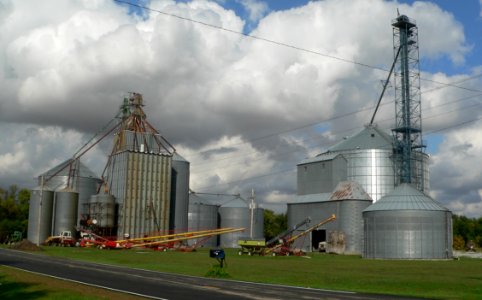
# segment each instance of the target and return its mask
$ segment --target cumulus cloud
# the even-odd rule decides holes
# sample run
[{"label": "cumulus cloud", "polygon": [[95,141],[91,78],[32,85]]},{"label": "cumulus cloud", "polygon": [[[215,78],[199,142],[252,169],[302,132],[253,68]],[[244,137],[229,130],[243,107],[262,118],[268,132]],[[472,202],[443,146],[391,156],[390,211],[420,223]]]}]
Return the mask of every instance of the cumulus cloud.
[{"label": "cumulus cloud", "polygon": [[267,3],[263,1],[253,0],[238,0],[239,3],[248,11],[249,21],[253,22],[257,22],[258,21],[268,12],[269,8],[268,4]]},{"label": "cumulus cloud", "polygon": [[[151,11],[133,14],[125,7],[108,0],[88,1],[9,1],[0,3],[0,98],[0,129],[8,134],[8,145],[0,146],[0,179],[2,183],[29,179],[72,155],[90,136],[116,115],[126,91],[143,93],[148,120],[192,163],[191,185],[193,189],[218,192],[247,193],[254,187],[260,201],[270,205],[286,202],[296,192],[295,167],[302,159],[317,153],[369,121],[386,73],[333,58],[338,57],[388,69],[392,60],[392,30],[390,24],[397,10],[417,20],[419,28],[421,58],[431,60],[447,57],[454,63],[462,63],[468,50],[462,26],[453,16],[431,3],[419,2],[409,5],[379,0],[360,1],[338,0],[310,2],[303,6],[284,11],[269,11],[262,1],[240,1],[250,12],[250,19],[244,20],[219,2],[197,1],[178,3],[174,1],[150,1],[149,6],[166,14]],[[449,107],[450,99],[469,95],[461,90],[445,88],[423,95],[426,113],[442,114],[444,107],[455,111],[445,119],[433,117],[423,124],[435,129],[450,120],[451,125],[477,116],[476,110],[462,111],[464,101]],[[241,32],[255,20],[260,21],[250,32],[256,36],[310,50],[306,52],[165,15],[174,15]],[[382,128],[391,129],[393,117],[393,103],[386,100],[376,118]],[[109,147],[104,145],[85,158],[94,166],[102,165]],[[473,75],[427,74],[422,75],[437,81],[457,82]],[[445,152],[441,152],[433,166],[441,168]],[[422,82],[424,90],[440,87],[432,82]],[[450,138],[447,145],[465,144]],[[37,146],[50,149],[33,152]],[[476,87],[480,80],[466,83]],[[471,141],[476,150],[479,142]],[[435,184],[436,191],[444,191]]]}]

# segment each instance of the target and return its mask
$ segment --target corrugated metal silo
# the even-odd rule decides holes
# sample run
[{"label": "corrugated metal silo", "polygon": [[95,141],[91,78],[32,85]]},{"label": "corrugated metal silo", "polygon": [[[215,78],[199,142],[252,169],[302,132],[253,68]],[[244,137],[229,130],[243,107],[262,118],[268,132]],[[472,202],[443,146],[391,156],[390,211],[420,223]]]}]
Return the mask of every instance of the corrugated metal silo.
[{"label": "corrugated metal silo", "polygon": [[59,235],[63,231],[68,231],[75,232],[77,224],[77,217],[78,203],[79,193],[75,192],[72,189],[66,188],[55,192],[54,201],[53,231],[53,235]]},{"label": "corrugated metal silo", "polygon": [[119,217],[117,235],[121,236],[128,234],[132,237],[140,237],[146,234],[151,235],[160,232],[166,232],[169,228],[169,224],[171,185],[172,156],[167,154],[159,153],[146,153],[135,151],[125,151],[116,153],[111,156],[111,163],[106,180],[111,194],[115,196],[116,202],[119,206]]},{"label": "corrugated metal silo", "polygon": [[171,204],[170,230],[177,232],[182,232],[187,230],[188,226],[189,195],[190,163],[178,154],[174,152],[172,160],[171,189]]},{"label": "corrugated metal silo", "polygon": [[114,222],[115,220],[115,197],[109,194],[105,193],[97,194],[95,198],[95,202],[94,206],[96,208],[92,211],[96,212],[90,217],[97,221],[97,226],[107,228],[111,228],[115,226]]},{"label": "corrugated metal silo", "polygon": [[[88,205],[90,196],[96,194],[98,185],[101,183],[101,179],[85,165],[78,160],[74,162],[70,159],[45,172],[38,177],[39,186],[41,184],[42,176],[45,180],[49,179],[46,184],[53,190],[60,190],[66,187],[69,180],[69,173],[72,177],[70,179],[70,187],[79,193],[79,201],[77,214],[77,218],[80,222],[81,217],[80,216],[84,214],[88,214]],[[69,164],[73,164],[70,168]]]},{"label": "corrugated metal silo", "polygon": [[393,158],[393,145],[394,141],[392,136],[373,125],[369,125],[359,132],[351,137],[347,138],[330,148],[327,153],[338,153],[343,155],[347,161],[347,176],[346,180],[358,182],[374,201],[376,201],[393,190],[396,181],[395,174],[395,168]]},{"label": "corrugated metal silo", "polygon": [[235,228],[245,228],[244,231],[220,235],[220,243],[221,247],[233,248],[237,248],[239,239],[248,237],[255,239],[260,239],[264,237],[264,209],[260,208],[255,208],[253,211],[253,231],[252,229],[253,236],[250,237],[251,212],[246,202],[240,198],[237,198],[224,204],[219,208],[220,222],[221,229],[230,227]]},{"label": "corrugated metal silo", "polygon": [[452,215],[450,211],[409,184],[401,184],[390,193],[363,211],[365,242],[363,257],[368,258],[399,259],[446,259],[452,257]]},{"label": "corrugated metal silo", "polygon": [[31,242],[40,246],[51,234],[52,220],[53,206],[54,192],[47,187],[37,187],[32,190],[29,205],[29,212],[27,239]]},{"label": "corrugated metal silo", "polygon": [[[190,193],[189,196],[189,201],[188,224],[189,231],[196,231],[216,229],[219,228],[218,217],[218,210],[219,206],[201,197],[194,193]],[[218,240],[217,235],[208,239],[187,240],[189,244],[192,245],[198,242],[205,246],[210,247],[216,247],[218,244]]]}]

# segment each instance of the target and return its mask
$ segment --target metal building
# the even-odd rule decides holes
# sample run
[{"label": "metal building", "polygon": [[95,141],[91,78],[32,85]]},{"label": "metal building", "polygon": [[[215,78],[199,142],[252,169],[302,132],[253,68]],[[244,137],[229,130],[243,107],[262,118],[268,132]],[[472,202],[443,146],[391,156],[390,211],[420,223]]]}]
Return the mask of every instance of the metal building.
[{"label": "metal building", "polygon": [[77,216],[78,206],[79,193],[76,192],[69,188],[63,188],[65,189],[55,191],[54,200],[53,223],[52,235],[60,235],[62,231],[66,231],[75,232],[78,220]]},{"label": "metal building", "polygon": [[[188,225],[189,231],[195,231],[210,230],[219,228],[219,218],[218,214],[219,204],[216,204],[216,202],[211,200],[205,195],[194,193],[189,193],[189,200]],[[218,236],[193,240],[188,240],[188,243],[191,245],[198,243],[204,246],[209,247],[215,247],[219,245]]]},{"label": "metal building", "polygon": [[[251,210],[245,200],[238,197],[221,205],[219,209],[220,223],[220,228],[245,228],[244,231],[220,235],[220,243],[221,247],[234,248],[238,248],[238,240],[244,238],[248,237],[251,239],[259,239],[264,238],[264,209],[255,207]],[[250,236],[251,232],[253,236]]]},{"label": "metal building", "polygon": [[408,184],[401,184],[390,193],[382,198],[377,202],[368,207],[363,211],[365,244],[363,254],[363,258],[404,259],[446,259],[452,257],[452,213],[436,201]]},{"label": "metal building", "polygon": [[188,225],[189,195],[190,163],[178,154],[174,152],[172,159],[171,184],[171,198],[170,209],[171,213],[170,218],[170,223],[169,227],[171,232],[182,232],[187,231]]},{"label": "metal building", "polygon": [[28,224],[27,239],[34,244],[39,245],[45,241],[51,235],[52,220],[53,206],[54,192],[48,187],[44,186],[40,186],[32,189],[29,205],[29,213]]},{"label": "metal building", "polygon": [[311,224],[315,224],[330,217],[332,214],[336,214],[336,220],[326,224],[314,231],[304,239],[300,239],[295,242],[294,247],[299,248],[307,252],[316,251],[324,249],[328,252],[342,254],[362,254],[363,248],[363,226],[362,211],[367,207],[373,203],[370,197],[357,182],[344,181],[339,183],[331,193],[325,193],[305,195],[297,197],[295,202],[288,203],[288,228],[292,228],[301,221],[308,217],[311,218]]},{"label": "metal building", "polygon": [[341,154],[335,153],[329,153],[325,154],[320,154],[313,158],[304,159],[297,167],[297,194],[302,195],[324,193],[330,193],[340,181],[346,180],[347,176],[347,160]]},{"label": "metal building", "polygon": [[90,196],[97,193],[97,189],[101,183],[101,179],[92,171],[79,160],[69,159],[58,165],[46,172],[38,176],[38,184],[41,185],[43,180],[48,187],[54,191],[61,190],[69,186],[73,190],[79,193],[77,212],[76,217],[78,226],[80,219],[88,213],[88,205]]}]

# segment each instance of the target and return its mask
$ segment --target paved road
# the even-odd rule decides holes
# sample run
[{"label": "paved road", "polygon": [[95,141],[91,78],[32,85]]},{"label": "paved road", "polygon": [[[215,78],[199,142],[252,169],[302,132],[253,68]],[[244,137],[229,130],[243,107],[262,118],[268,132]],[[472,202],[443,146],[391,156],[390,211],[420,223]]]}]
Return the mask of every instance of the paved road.
[{"label": "paved road", "polygon": [[0,249],[0,264],[38,273],[86,284],[103,287],[154,299],[174,299],[179,300],[190,299],[202,300],[207,299],[211,300],[220,299],[261,299],[265,300],[278,299],[328,299],[332,300],[341,299],[396,299],[396,297],[331,291],[252,283],[227,280],[212,279],[172,274],[85,262],[52,257],[14,250]]}]

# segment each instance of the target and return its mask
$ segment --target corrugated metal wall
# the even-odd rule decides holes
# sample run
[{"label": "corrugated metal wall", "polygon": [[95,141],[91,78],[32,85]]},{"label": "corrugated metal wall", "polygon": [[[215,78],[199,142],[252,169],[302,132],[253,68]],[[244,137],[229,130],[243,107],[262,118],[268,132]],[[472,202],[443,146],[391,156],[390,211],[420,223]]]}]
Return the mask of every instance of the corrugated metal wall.
[{"label": "corrugated metal wall", "polygon": [[[217,229],[219,227],[218,220],[218,206],[216,205],[206,204],[192,201],[194,202],[189,203],[188,223],[189,231],[196,231]],[[214,237],[192,240],[188,240],[188,244],[191,245],[202,241],[202,245],[208,247],[214,247],[218,246],[218,236],[212,236]]]},{"label": "corrugated metal wall", "polygon": [[408,210],[400,210],[396,211],[369,211],[363,213],[365,224],[365,246],[363,256],[367,258],[406,259],[446,259],[452,257],[452,235],[451,212],[446,211]]},{"label": "corrugated metal wall", "polygon": [[346,160],[343,156],[339,155],[331,159],[311,162],[304,164],[299,164],[297,168],[297,191],[298,195],[314,194],[319,193],[328,193],[333,191],[333,190],[340,181],[346,180],[347,174],[347,164]]},{"label": "corrugated metal wall", "polygon": [[75,192],[70,189],[63,189],[55,192],[54,201],[54,207],[53,228],[52,235],[60,235],[62,231],[68,231],[75,232],[77,223],[77,214],[79,193]]},{"label": "corrugated metal wall", "polygon": [[[288,228],[293,227],[300,222],[308,217],[312,219],[310,226],[328,218],[334,213],[338,219],[323,225],[320,229],[326,230],[326,239],[328,243],[328,251],[340,254],[362,254],[363,250],[363,226],[362,211],[369,206],[372,202],[368,200],[342,200],[338,201],[328,201],[309,203],[292,203],[288,204]],[[308,252],[312,251],[312,244],[311,235],[307,235],[306,238],[301,238],[294,243],[294,247],[302,249]],[[336,238],[336,241],[330,241],[330,238]],[[306,228],[300,228],[299,233]]]},{"label": "corrugated metal wall", "polygon": [[38,187],[33,189],[30,198],[28,226],[27,239],[31,242],[38,245],[44,242],[51,234],[52,221],[53,205],[54,193],[51,189]]},{"label": "corrugated metal wall", "polygon": [[172,179],[171,202],[171,216],[173,216],[173,220],[170,220],[170,229],[176,232],[182,232],[187,230],[188,226],[189,195],[189,181],[190,175],[189,164],[186,160],[172,159],[172,174],[171,181]]},{"label": "corrugated metal wall", "polygon": [[108,180],[110,183],[110,192],[114,195],[119,206],[118,231],[119,236],[128,233],[132,238],[159,231],[166,232],[169,228],[170,191],[171,187],[171,163],[172,157],[169,155],[151,154],[125,151],[113,155],[112,160],[111,174]]}]

